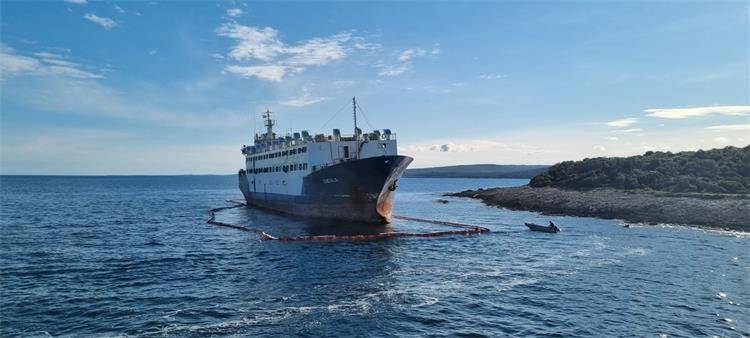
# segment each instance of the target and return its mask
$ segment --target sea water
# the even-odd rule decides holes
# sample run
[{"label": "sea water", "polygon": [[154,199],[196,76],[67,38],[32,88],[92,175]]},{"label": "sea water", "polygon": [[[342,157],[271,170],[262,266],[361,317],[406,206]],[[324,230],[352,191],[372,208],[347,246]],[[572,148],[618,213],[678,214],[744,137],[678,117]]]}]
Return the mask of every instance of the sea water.
[{"label": "sea water", "polygon": [[[667,225],[623,227],[620,220],[553,216],[489,207],[476,200],[440,196],[444,193],[484,187],[523,185],[527,180],[493,179],[401,179],[396,197],[395,214],[481,225],[492,230],[491,234],[429,238],[396,238],[365,242],[263,242],[254,234],[206,224],[209,209],[225,205],[227,199],[241,199],[235,176],[47,177],[3,176],[0,180],[1,201],[0,302],[0,336],[103,336],[294,335],[327,336],[441,335],[500,336],[714,336],[737,337],[750,335],[750,238],[747,234]],[[323,224],[243,207],[219,212],[218,220],[259,228],[275,235],[369,232],[356,224]],[[392,225],[374,231],[432,231],[437,226],[397,220]],[[547,223],[551,219],[564,231],[557,234],[529,232],[523,222]],[[434,202],[443,197],[448,204]]]}]

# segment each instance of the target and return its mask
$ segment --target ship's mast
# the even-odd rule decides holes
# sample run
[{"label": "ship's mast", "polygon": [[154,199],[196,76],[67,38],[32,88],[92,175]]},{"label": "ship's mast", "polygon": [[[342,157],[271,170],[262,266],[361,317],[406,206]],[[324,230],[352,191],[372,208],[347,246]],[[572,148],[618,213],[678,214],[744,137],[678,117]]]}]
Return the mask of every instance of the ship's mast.
[{"label": "ship's mast", "polygon": [[360,158],[359,149],[359,137],[357,123],[357,108],[356,97],[352,98],[353,111],[354,131],[356,154],[355,152],[356,157],[354,158],[358,159]]},{"label": "ship's mast", "polygon": [[267,111],[263,113],[264,123],[264,124],[267,128],[266,137],[267,140],[271,140],[274,139],[273,128],[275,121],[271,119],[272,115],[272,113],[269,108]]}]

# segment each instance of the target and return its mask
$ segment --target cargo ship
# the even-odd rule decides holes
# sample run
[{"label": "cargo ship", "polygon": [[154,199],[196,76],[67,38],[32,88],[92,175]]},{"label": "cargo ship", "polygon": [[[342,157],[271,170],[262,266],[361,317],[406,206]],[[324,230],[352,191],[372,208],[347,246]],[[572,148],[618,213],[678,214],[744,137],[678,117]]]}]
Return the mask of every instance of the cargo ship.
[{"label": "cargo ship", "polygon": [[382,224],[391,222],[394,195],[399,179],[414,158],[397,154],[396,136],[390,129],[374,130],[365,134],[357,125],[358,106],[356,98],[352,98],[354,134],[344,136],[339,129],[333,129],[331,134],[311,134],[307,131],[294,132],[282,137],[274,133],[275,122],[269,109],[262,114],[266,133],[256,134],[252,145],[243,145],[241,151],[245,158],[245,168],[239,171],[239,187],[248,205],[255,206],[292,215],[320,219]]}]

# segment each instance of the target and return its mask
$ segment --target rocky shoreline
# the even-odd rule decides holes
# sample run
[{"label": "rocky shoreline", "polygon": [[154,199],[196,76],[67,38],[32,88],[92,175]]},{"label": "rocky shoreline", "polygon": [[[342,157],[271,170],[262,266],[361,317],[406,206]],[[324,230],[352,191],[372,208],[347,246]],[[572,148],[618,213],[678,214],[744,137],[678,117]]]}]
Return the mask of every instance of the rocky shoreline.
[{"label": "rocky shoreline", "polygon": [[661,196],[645,193],[636,193],[604,189],[600,190],[581,191],[565,190],[554,188],[533,188],[529,186],[472,190],[446,194],[448,196],[479,198],[486,204],[516,210],[536,211],[552,215],[562,215],[619,219],[636,223],[663,223],[689,225],[750,232],[750,198],[717,198],[709,199],[693,197],[681,197]]}]

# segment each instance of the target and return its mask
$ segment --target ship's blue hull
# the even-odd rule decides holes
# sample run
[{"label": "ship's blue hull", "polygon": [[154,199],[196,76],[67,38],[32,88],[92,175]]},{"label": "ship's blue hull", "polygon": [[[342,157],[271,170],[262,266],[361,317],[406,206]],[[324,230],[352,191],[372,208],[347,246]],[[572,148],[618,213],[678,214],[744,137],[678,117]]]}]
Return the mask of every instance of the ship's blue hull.
[{"label": "ship's blue hull", "polygon": [[246,174],[242,170],[239,175],[240,188],[248,204],[294,215],[324,219],[351,221],[369,223],[387,223],[391,221],[393,202],[393,193],[397,186],[397,181],[401,176],[413,159],[406,156],[392,155],[353,160],[333,165],[316,171],[304,177],[302,195],[292,195],[257,192],[251,191]]}]

